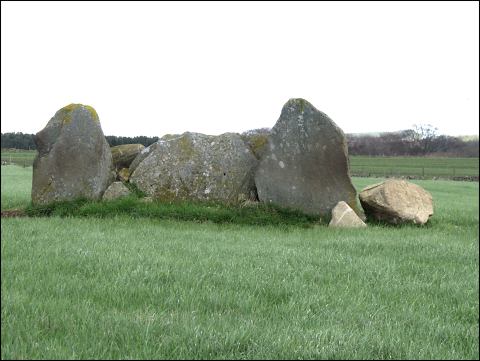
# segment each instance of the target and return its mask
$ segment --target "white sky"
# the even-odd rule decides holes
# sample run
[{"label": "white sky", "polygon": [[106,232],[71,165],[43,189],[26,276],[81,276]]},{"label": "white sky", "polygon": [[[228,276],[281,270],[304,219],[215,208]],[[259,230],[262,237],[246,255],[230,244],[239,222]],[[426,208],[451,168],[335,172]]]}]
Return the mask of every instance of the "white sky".
[{"label": "white sky", "polygon": [[58,109],[73,102],[90,105],[97,109],[105,135],[131,136],[142,135],[152,136],[189,131],[216,134],[273,126],[279,117],[282,106],[290,98],[303,97],[328,115],[347,133],[389,131],[411,128],[416,123],[433,124],[443,135],[479,134],[479,2],[404,3],[270,2],[223,3],[107,2],[57,3],[1,2],[1,132],[35,133],[42,129]]}]

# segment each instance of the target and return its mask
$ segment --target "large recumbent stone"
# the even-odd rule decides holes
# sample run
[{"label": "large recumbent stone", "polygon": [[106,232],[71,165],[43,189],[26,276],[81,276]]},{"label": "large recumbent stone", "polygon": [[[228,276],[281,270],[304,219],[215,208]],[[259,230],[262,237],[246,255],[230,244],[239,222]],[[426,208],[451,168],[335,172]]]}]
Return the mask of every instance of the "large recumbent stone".
[{"label": "large recumbent stone", "polygon": [[161,139],[140,153],[132,164],[134,169],[129,181],[148,195],[156,199],[164,201],[184,200],[205,201],[239,202],[256,197],[253,175],[257,160],[238,134],[228,133],[216,136],[188,132],[179,136],[166,139]]}]

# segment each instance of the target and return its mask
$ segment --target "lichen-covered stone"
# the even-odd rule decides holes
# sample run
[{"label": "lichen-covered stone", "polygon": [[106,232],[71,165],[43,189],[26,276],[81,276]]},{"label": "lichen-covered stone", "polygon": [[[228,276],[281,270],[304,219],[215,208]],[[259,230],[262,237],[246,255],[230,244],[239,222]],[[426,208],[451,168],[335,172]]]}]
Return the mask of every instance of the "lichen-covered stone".
[{"label": "lichen-covered stone", "polygon": [[266,128],[261,128],[259,129],[255,129],[247,131],[241,134],[241,137],[244,141],[249,147],[256,158],[260,159],[267,150],[268,142],[268,137],[270,134],[270,129]]},{"label": "lichen-covered stone", "polygon": [[145,158],[151,154],[153,150],[157,147],[158,143],[158,141],[140,151],[131,163],[129,167],[129,171],[130,175],[133,174],[137,167]]},{"label": "lichen-covered stone", "polygon": [[351,208],[346,202],[341,201],[332,209],[332,217],[328,227],[349,228],[366,227],[366,224],[360,218]]},{"label": "lichen-covered stone", "polygon": [[32,196],[32,203],[37,204],[45,204],[55,201],[73,200],[77,198],[100,199],[106,189],[112,181],[113,168],[111,151],[102,131],[97,113],[92,107],[79,104],[71,104],[56,112],[55,116],[48,122],[44,129],[37,133],[34,138],[38,153],[33,163]]},{"label": "lichen-covered stone", "polygon": [[361,191],[359,195],[361,204],[366,214],[374,219],[387,222],[393,224],[402,224],[406,223],[421,224],[425,224],[433,214],[433,200],[431,194],[418,185],[402,180],[390,179],[383,182],[368,186]]},{"label": "lichen-covered stone", "polygon": [[105,200],[111,200],[127,196],[131,194],[130,190],[121,182],[117,181],[118,182],[113,182],[107,189],[103,195],[102,199]]},{"label": "lichen-covered stone", "polygon": [[356,191],[350,180],[347,144],[343,131],[325,114],[319,111],[308,102],[302,99],[291,99],[284,105],[279,119],[271,131],[268,141],[268,146],[260,161],[255,177],[255,181],[260,201],[300,210],[308,214],[329,217],[332,209],[340,201],[345,201],[357,214],[361,214],[356,198]]},{"label": "lichen-covered stone", "polygon": [[130,181],[146,194],[162,201],[183,200],[212,200],[228,202],[238,202],[243,199],[254,199],[256,195],[253,177],[254,169],[258,162],[237,133],[227,133],[217,136],[212,136],[196,133],[187,132],[180,136],[160,140],[144,150],[144,157],[135,168],[130,177]]},{"label": "lichen-covered stone", "polygon": [[124,144],[117,146],[111,147],[112,156],[113,160],[113,164],[116,169],[128,168],[137,155],[146,147],[141,144]]},{"label": "lichen-covered stone", "polygon": [[[134,174],[133,173],[138,165],[157,147],[158,143],[158,141],[154,143],[153,143],[149,146],[143,149],[135,158],[130,165],[129,170],[130,174]],[[163,136],[162,136],[159,141],[164,140],[169,140],[178,138],[183,135],[179,134],[167,134]]]},{"label": "lichen-covered stone", "polygon": [[117,179],[120,181],[124,182],[128,182],[129,181],[130,173],[129,168],[121,168],[117,173]]}]

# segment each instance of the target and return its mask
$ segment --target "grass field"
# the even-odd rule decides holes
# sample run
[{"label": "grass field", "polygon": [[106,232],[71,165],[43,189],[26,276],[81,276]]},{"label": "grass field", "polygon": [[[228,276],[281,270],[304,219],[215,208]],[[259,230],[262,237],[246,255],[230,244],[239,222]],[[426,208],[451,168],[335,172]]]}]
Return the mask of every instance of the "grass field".
[{"label": "grass field", "polygon": [[350,156],[351,174],[378,176],[387,175],[413,176],[429,178],[436,177],[479,176],[479,158],[453,158],[407,157],[378,157]]},{"label": "grass field", "polygon": [[[426,227],[373,225],[361,230],[330,229],[322,225],[276,227],[204,222],[190,222],[120,215],[101,218],[79,217],[3,218],[1,250],[1,359],[8,359],[94,359],[190,358],[197,359],[273,359],[479,359],[479,299],[478,182],[415,181],[433,194],[436,213]],[[5,165],[2,169],[2,209],[28,206],[32,169]],[[354,178],[354,183],[358,190],[380,179]]]},{"label": "grass field", "polygon": [[[427,179],[435,177],[446,178],[472,176],[479,176],[479,158],[447,158],[413,157],[380,157],[350,156],[350,168],[353,175],[378,177],[391,176],[407,176],[422,177]],[[22,166],[32,166],[36,151],[19,151],[2,151],[2,161],[16,164]]]},{"label": "grass field", "polygon": [[2,163],[6,162],[10,164],[15,164],[26,167],[33,165],[34,159],[37,153],[35,149],[30,151],[26,150],[2,150],[1,155],[1,159]]}]

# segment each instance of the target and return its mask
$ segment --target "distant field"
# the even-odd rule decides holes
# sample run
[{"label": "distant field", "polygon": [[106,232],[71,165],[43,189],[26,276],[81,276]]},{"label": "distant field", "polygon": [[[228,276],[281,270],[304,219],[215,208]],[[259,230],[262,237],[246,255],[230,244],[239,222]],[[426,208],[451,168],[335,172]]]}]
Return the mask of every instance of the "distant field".
[{"label": "distant field", "polygon": [[19,165],[22,166],[33,166],[33,161],[37,153],[36,150],[7,150],[2,149],[1,154],[1,160],[2,164],[6,163]]},{"label": "distant field", "polygon": [[[278,227],[229,223],[197,222],[139,217],[134,213],[99,217],[67,217],[3,218],[1,237],[1,359],[479,359],[479,304],[478,183],[435,180],[413,180],[432,193],[436,213],[425,227],[391,227],[373,224],[364,229],[331,229],[324,225]],[[4,166],[1,173],[1,208],[24,207],[30,202],[32,168]],[[353,183],[358,190],[380,179],[353,177]]]},{"label": "distant field", "polygon": [[[350,156],[351,175],[356,176],[378,177],[393,176],[407,176],[422,177],[426,179],[430,179],[434,177],[445,178],[468,176],[479,176],[479,158],[441,158],[419,157],[380,157]],[[2,163],[5,162],[22,166],[31,166],[36,155],[36,151],[2,151],[1,155]]]},{"label": "distant field", "polygon": [[479,158],[442,158],[420,157],[377,157],[351,156],[350,161],[351,171],[352,175],[375,176],[387,176],[392,175],[426,177],[424,178],[440,177],[479,176]]}]

